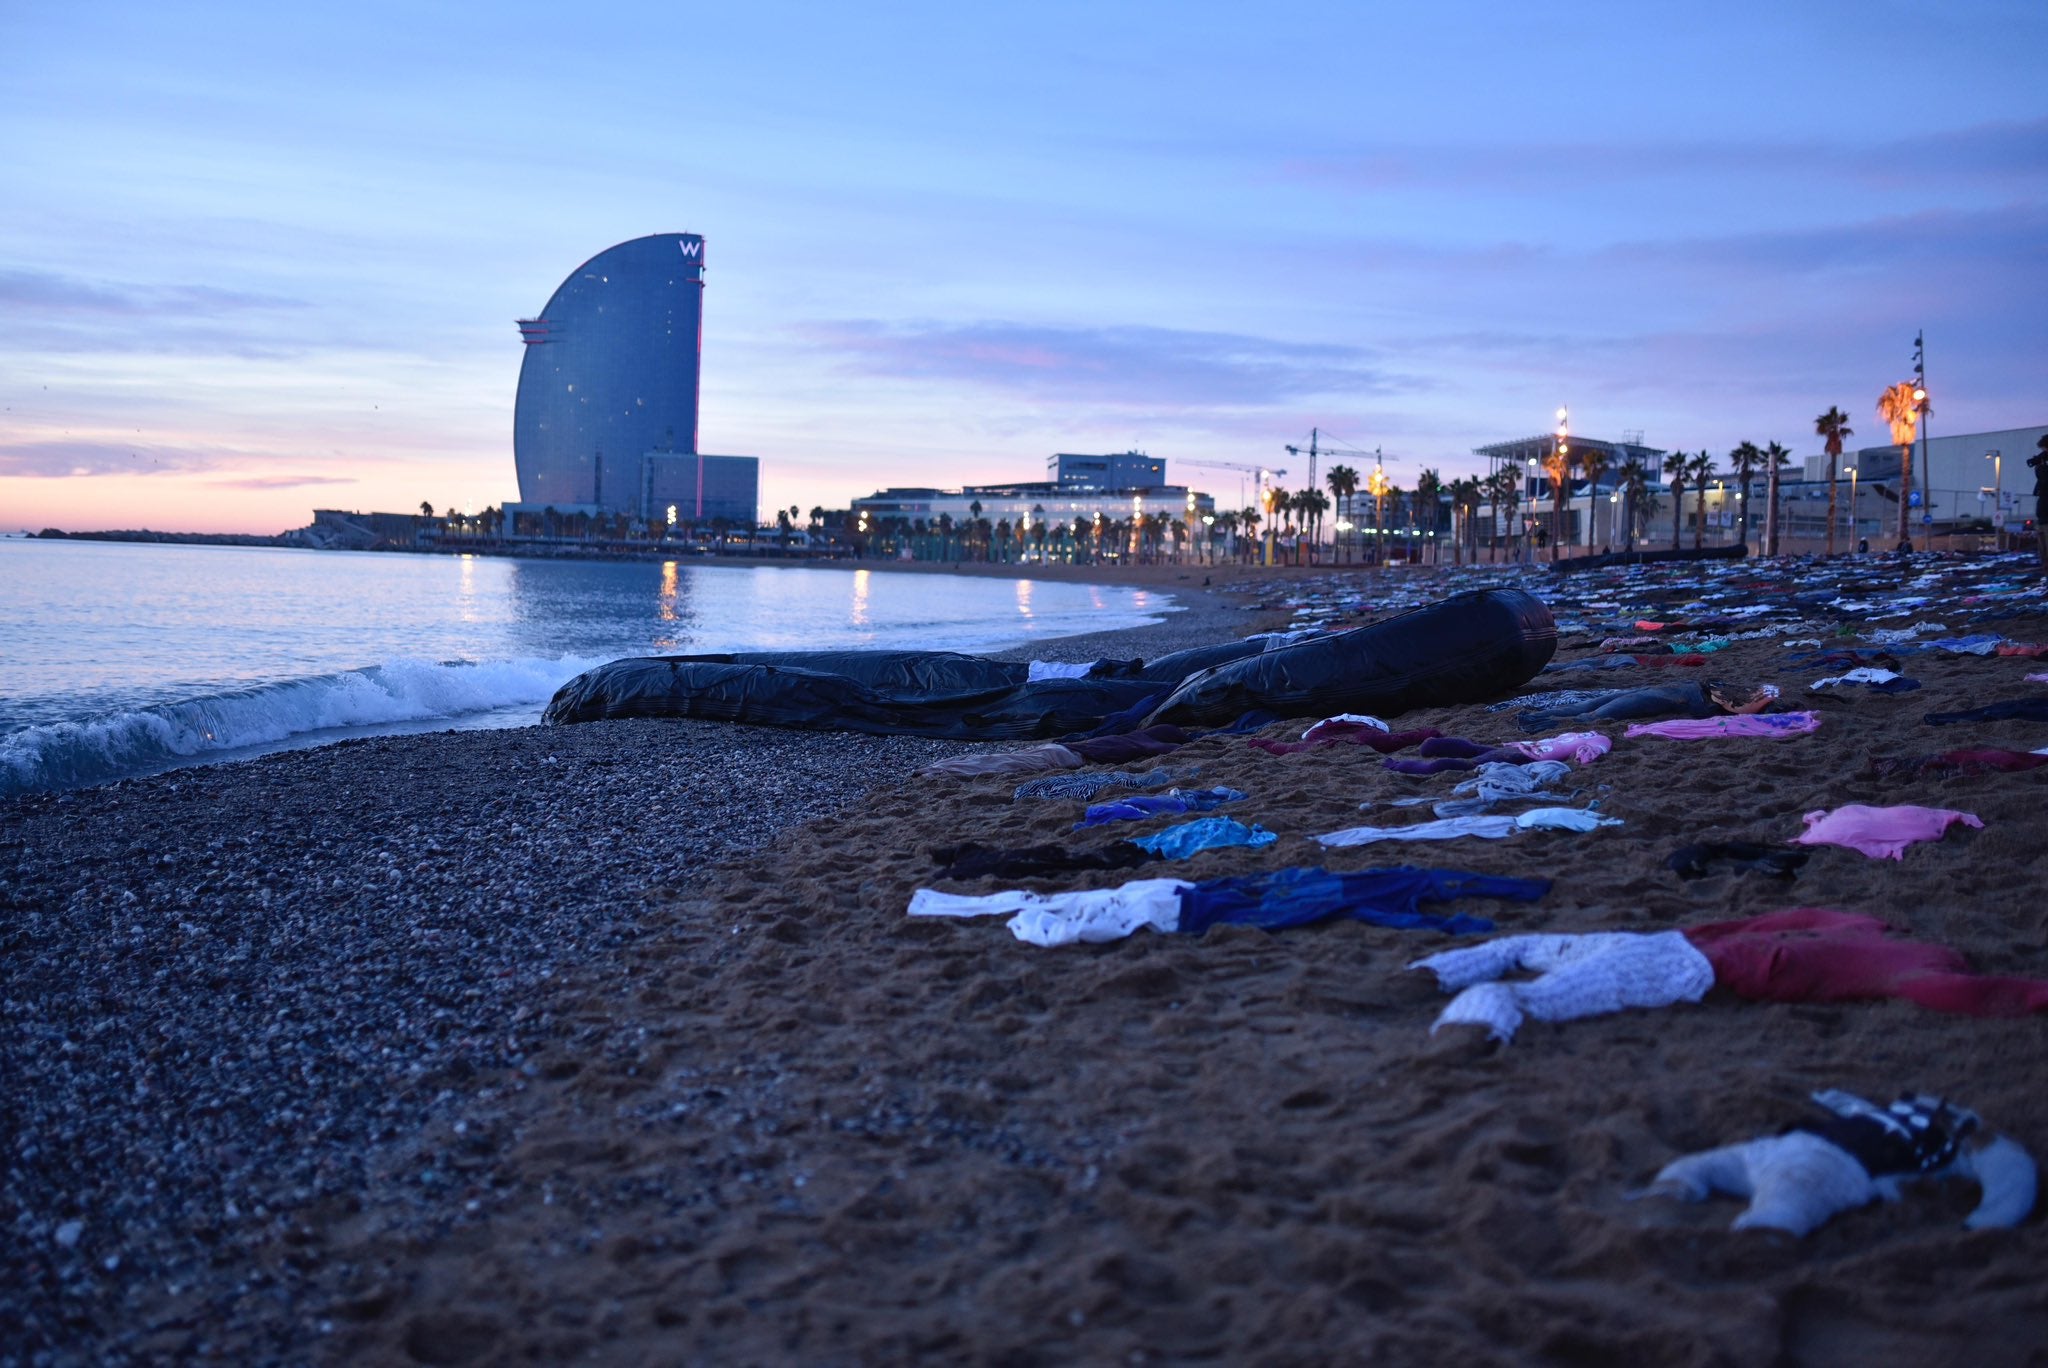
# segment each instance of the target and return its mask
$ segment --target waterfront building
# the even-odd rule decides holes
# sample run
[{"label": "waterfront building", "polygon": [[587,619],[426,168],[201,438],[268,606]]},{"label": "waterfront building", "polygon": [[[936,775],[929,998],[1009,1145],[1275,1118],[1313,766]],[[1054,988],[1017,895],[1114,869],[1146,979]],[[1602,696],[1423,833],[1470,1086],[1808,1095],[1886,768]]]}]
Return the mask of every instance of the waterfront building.
[{"label": "waterfront building", "polygon": [[1081,538],[1094,544],[1116,527],[1133,553],[1145,545],[1189,547],[1208,538],[1216,510],[1211,494],[1166,482],[1165,460],[1132,452],[1106,456],[1061,453],[1048,460],[1048,480],[956,488],[892,487],[853,501],[851,515],[863,529],[923,533],[958,528],[964,533],[978,521],[1027,545],[1042,547],[1074,536],[1078,525]]},{"label": "waterfront building", "polygon": [[695,233],[661,233],[619,243],[584,262],[561,283],[538,316],[517,321],[524,348],[514,411],[514,458],[521,498],[505,506],[507,531],[513,535],[569,517],[636,520],[650,526],[667,522],[672,507],[678,521],[755,523],[758,501],[758,459],[700,453],[698,423],[706,240]]}]

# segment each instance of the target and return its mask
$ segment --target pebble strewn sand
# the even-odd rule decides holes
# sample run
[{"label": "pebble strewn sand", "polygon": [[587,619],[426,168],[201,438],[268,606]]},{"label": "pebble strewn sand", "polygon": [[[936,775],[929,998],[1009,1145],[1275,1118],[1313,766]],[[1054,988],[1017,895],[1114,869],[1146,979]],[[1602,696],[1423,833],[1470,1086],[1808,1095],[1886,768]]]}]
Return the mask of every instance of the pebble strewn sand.
[{"label": "pebble strewn sand", "polygon": [[[1506,1049],[1427,1028],[1443,999],[1403,964],[1447,941],[1353,924],[1034,950],[994,923],[909,922],[901,913],[939,841],[1106,843],[1144,828],[1073,832],[1074,804],[1011,804],[1007,779],[897,781],[955,743],[634,722],[362,742],[0,807],[0,990],[12,1117],[0,1317],[23,1327],[0,1357],[422,1362],[750,1362],[2029,1363],[2048,1339],[2048,1263],[2039,1216],[2016,1231],[1965,1232],[1966,1187],[1848,1215],[1804,1241],[1725,1232],[1735,1208],[1622,1200],[1675,1153],[1785,1125],[1812,1087],[1945,1090],[2048,1156],[2048,1022],[1947,1018],[1906,1005],[1766,1006],[1729,1001],[1525,1030]],[[1918,694],[1825,696],[1822,732],[1787,742],[1626,743],[1580,777],[1626,828],[1483,843],[1320,852],[1305,834],[1370,819],[1358,803],[1449,787],[1390,775],[1362,749],[1273,758],[1217,736],[1172,757],[1253,795],[1233,812],[1286,835],[1268,850],[1213,852],[1165,871],[1194,878],[1322,861],[1340,869],[1406,861],[1557,879],[1539,905],[1457,905],[1517,930],[1654,929],[1808,903],[1872,910],[1997,972],[2048,975],[2042,774],[1879,782],[1865,760],[1970,743],[2044,745],[2038,723],[1931,730],[1919,715],[2017,693],[2028,661],[1915,657]],[[1705,836],[1783,840],[1807,809],[1850,801],[1965,807],[1987,823],[1890,864],[1822,848],[1794,886],[1740,873],[1681,883],[1661,865],[1672,846]],[[1202,599],[1165,628],[1070,643],[1061,656],[1150,655],[1272,623]],[[1717,655],[1709,675],[1805,687],[1774,641]],[[1466,705],[1403,717],[1468,735],[1519,736],[1506,717]],[[1544,681],[1594,687],[1670,677],[1648,671]],[[1034,886],[1105,886],[1124,876],[1093,872]],[[2041,640],[2039,615],[1998,629]]]}]

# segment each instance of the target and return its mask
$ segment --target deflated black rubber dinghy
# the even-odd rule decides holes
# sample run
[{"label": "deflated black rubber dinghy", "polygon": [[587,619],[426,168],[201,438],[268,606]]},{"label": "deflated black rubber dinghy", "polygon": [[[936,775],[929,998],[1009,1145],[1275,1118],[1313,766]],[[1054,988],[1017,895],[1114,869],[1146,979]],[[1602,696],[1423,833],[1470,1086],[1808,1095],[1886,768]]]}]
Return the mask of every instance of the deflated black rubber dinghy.
[{"label": "deflated black rubber dinghy", "polygon": [[1543,602],[1520,590],[1478,590],[1338,635],[1310,639],[1210,669],[1188,678],[1144,719],[1145,725],[1220,726],[1256,709],[1282,717],[1327,716],[1345,712],[1392,716],[1413,708],[1485,701],[1506,693],[1535,676],[1552,657],[1556,646],[1555,622]]},{"label": "deflated black rubber dinghy", "polygon": [[1409,708],[1498,698],[1535,675],[1555,652],[1555,625],[1543,602],[1518,589],[1473,591],[1369,626],[1263,651],[1259,642],[1227,643],[1144,661],[1097,662],[1086,677],[1030,680],[1028,664],[942,652],[781,652],[623,659],[586,672],[559,689],[542,719],[551,724],[629,717],[679,718],[954,739],[1000,739],[1069,736],[1120,724],[1224,725],[1257,710],[1288,718],[1358,711],[1392,716]]}]

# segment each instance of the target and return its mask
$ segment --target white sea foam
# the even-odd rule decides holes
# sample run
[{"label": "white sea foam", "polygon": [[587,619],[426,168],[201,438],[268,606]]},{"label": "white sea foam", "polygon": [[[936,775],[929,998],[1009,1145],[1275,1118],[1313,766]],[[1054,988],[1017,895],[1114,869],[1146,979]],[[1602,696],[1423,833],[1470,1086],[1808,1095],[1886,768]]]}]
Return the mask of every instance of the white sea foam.
[{"label": "white sea foam", "polygon": [[152,772],[215,754],[279,748],[311,733],[363,731],[431,720],[453,720],[543,703],[568,679],[603,662],[602,658],[561,657],[468,663],[399,659],[374,667],[263,685],[79,721],[34,726],[0,737],[0,795],[70,787]]}]

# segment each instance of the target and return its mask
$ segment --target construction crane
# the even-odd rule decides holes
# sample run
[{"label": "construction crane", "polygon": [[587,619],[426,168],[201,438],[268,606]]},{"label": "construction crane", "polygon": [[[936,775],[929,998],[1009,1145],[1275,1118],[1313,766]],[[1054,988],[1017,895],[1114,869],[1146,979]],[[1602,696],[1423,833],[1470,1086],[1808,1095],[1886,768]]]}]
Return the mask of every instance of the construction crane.
[{"label": "construction crane", "polygon": [[[1263,482],[1268,477],[1282,477],[1288,472],[1283,468],[1222,461],[1198,461],[1175,458],[1177,464],[1204,469],[1229,469],[1244,473],[1252,473]],[[1242,484],[1240,490],[1240,502],[1243,497]]]},{"label": "construction crane", "polygon": [[[1361,450],[1337,445],[1324,446],[1319,444],[1320,433],[1318,428],[1312,428],[1311,441],[1306,448],[1290,444],[1283,447],[1291,456],[1307,455],[1309,460],[1309,488],[1316,488],[1317,470],[1317,458],[1321,455],[1337,455],[1362,459],[1368,454]],[[1381,460],[1376,448],[1372,455],[1376,464]]]}]

